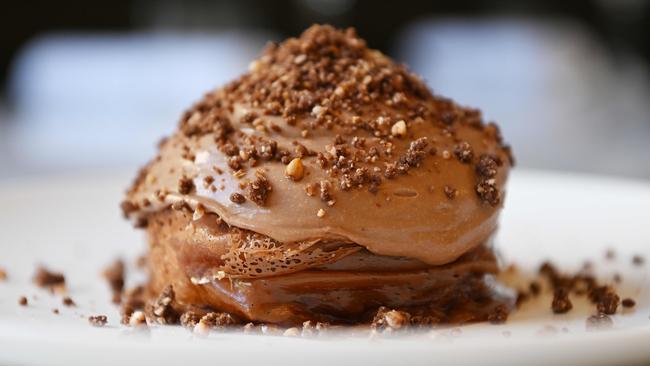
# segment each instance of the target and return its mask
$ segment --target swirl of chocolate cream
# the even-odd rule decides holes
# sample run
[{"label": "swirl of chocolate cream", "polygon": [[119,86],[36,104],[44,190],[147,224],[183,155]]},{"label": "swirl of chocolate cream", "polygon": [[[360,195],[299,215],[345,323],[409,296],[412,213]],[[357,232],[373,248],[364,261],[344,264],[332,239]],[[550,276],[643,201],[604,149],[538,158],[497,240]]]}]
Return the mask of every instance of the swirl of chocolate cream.
[{"label": "swirl of chocolate cream", "polygon": [[342,32],[327,26],[313,26],[300,37],[268,48],[260,59],[252,63],[249,72],[227,86],[209,94],[183,116],[179,130],[161,144],[158,156],[144,168],[127,195],[123,208],[127,215],[144,222],[150,213],[158,212],[176,202],[185,202],[198,211],[214,212],[229,225],[267,236],[281,243],[321,240],[355,243],[378,255],[412,258],[434,266],[449,263],[487,241],[495,231],[503,199],[503,190],[512,161],[509,147],[505,146],[495,125],[483,123],[479,111],[461,107],[446,99],[433,96],[419,79],[379,52],[371,50],[352,31]]}]

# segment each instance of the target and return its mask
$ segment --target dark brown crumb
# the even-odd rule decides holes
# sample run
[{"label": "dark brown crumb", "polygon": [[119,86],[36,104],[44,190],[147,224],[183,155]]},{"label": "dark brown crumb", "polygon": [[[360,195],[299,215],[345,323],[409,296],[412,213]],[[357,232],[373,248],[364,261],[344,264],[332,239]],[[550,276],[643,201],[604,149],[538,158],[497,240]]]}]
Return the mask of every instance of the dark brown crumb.
[{"label": "dark brown crumb", "polygon": [[566,288],[560,287],[555,289],[554,296],[551,307],[554,313],[558,314],[562,314],[567,312],[571,310],[573,306],[569,298],[569,290]]},{"label": "dark brown crumb", "polygon": [[245,196],[239,193],[235,192],[230,195],[230,200],[234,203],[239,204],[243,204],[246,200]]},{"label": "dark brown crumb", "polygon": [[28,300],[25,296],[21,296],[18,301],[19,305],[23,306],[27,306],[28,304]]},{"label": "dark brown crumb", "polygon": [[62,303],[66,306],[71,307],[76,305],[75,302],[69,297],[67,296],[63,298]]},{"label": "dark brown crumb", "polygon": [[404,328],[409,325],[411,316],[409,313],[397,310],[389,309],[382,306],[377,311],[372,321],[371,325],[371,329],[379,331],[391,331],[400,329]]},{"label": "dark brown crumb", "polygon": [[626,298],[622,300],[621,305],[625,308],[630,308],[635,306],[636,304],[635,300],[634,300],[630,298]]},{"label": "dark brown crumb", "polygon": [[62,273],[54,272],[50,271],[44,267],[39,266],[36,271],[33,277],[33,282],[38,286],[44,288],[51,288],[57,286],[61,286],[65,285],[65,278]]},{"label": "dark brown crumb", "polygon": [[181,315],[179,320],[181,325],[186,328],[191,329],[193,329],[198,323],[201,319],[203,315],[193,311],[186,311]]},{"label": "dark brown crumb", "polygon": [[468,142],[463,141],[455,145],[454,149],[454,153],[458,160],[462,162],[463,163],[470,163],[472,160],[474,155],[473,154],[473,150],[471,146]]},{"label": "dark brown crumb", "polygon": [[496,185],[494,178],[484,180],[480,181],[476,186],[475,190],[480,200],[494,207],[500,203],[500,193]]},{"label": "dark brown crumb", "polygon": [[612,292],[604,293],[597,303],[597,309],[599,313],[610,315],[615,314],[619,304],[620,300],[619,296]]},{"label": "dark brown crumb", "polygon": [[600,313],[595,315],[590,316],[586,321],[586,327],[588,331],[602,330],[612,328],[613,324],[612,318],[605,314]]},{"label": "dark brown crumb", "polygon": [[58,308],[54,308],[53,310],[52,308],[52,312],[57,315],[61,312],[59,310]]},{"label": "dark brown crumb", "polygon": [[507,320],[509,312],[507,306],[502,304],[497,306],[496,306],[494,310],[488,315],[488,321],[493,324],[499,324],[503,323]]},{"label": "dark brown crumb", "polygon": [[124,277],[125,273],[125,266],[123,260],[117,259],[103,270],[103,274],[104,278],[108,281],[108,283],[112,292],[112,303],[119,304],[121,300],[121,296],[124,286],[125,281]]},{"label": "dark brown crumb", "polygon": [[88,317],[88,320],[91,325],[97,327],[102,327],[106,325],[107,323],[107,316],[103,315],[94,315]]},{"label": "dark brown crumb", "polygon": [[190,194],[195,188],[193,180],[187,177],[183,177],[179,179],[178,184],[178,188],[177,188],[179,193],[185,195]]},{"label": "dark brown crumb", "polygon": [[256,179],[248,184],[247,194],[249,199],[253,202],[260,206],[264,206],[268,197],[272,190],[271,184],[266,177],[262,174],[257,174]]},{"label": "dark brown crumb", "polygon": [[241,324],[241,322],[230,314],[221,312],[211,312],[204,315],[199,321],[205,325],[209,328],[217,328],[230,327],[236,325]]},{"label": "dark brown crumb", "polygon": [[171,285],[167,285],[157,298],[147,306],[147,312],[151,314],[150,317],[160,324],[176,324],[179,320],[179,314],[174,308],[175,294]]},{"label": "dark brown crumb", "polygon": [[475,168],[477,174],[482,177],[487,178],[493,178],[497,174],[500,161],[497,157],[485,154],[482,154],[480,157],[478,162]]},{"label": "dark brown crumb", "polygon": [[632,263],[637,266],[640,266],[644,264],[645,262],[645,260],[643,256],[639,255],[634,255],[632,259]]}]

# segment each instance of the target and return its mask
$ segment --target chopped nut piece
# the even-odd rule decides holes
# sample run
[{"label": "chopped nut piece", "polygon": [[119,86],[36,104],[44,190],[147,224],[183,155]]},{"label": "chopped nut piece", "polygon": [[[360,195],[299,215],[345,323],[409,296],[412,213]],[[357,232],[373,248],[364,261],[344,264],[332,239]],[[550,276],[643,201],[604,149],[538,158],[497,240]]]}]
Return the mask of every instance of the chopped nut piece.
[{"label": "chopped nut piece", "polygon": [[407,128],[406,124],[404,120],[401,120],[397,122],[391,127],[391,135],[401,137],[405,136],[407,132]]},{"label": "chopped nut piece", "polygon": [[292,327],[287,329],[283,332],[283,336],[288,337],[297,337],[301,335],[301,331],[296,327]]},{"label": "chopped nut piece", "polygon": [[302,179],[304,175],[304,166],[300,158],[295,158],[285,167],[285,175],[294,181],[298,181]]},{"label": "chopped nut piece", "polygon": [[321,209],[320,208],[317,212],[317,216],[320,218],[323,218],[326,214],[325,210]]},{"label": "chopped nut piece", "polygon": [[133,312],[129,318],[129,325],[132,327],[147,326],[146,319],[144,312],[138,310]]}]

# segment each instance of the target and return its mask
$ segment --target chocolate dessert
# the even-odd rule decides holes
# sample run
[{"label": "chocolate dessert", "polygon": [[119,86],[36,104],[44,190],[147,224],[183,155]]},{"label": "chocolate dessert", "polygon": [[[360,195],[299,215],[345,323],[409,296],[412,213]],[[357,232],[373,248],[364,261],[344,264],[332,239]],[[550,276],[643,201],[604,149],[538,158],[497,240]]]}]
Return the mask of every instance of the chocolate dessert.
[{"label": "chocolate dessert", "polygon": [[154,300],[164,293],[176,303],[167,315],[196,309],[224,313],[242,321],[293,325],[307,321],[352,324],[370,322],[393,309],[413,323],[430,324],[441,322],[503,321],[512,307],[511,298],[499,296],[494,290],[493,275],[499,271],[492,244],[504,198],[504,185],[513,160],[509,147],[503,143],[497,125],[484,122],[479,110],[462,107],[448,99],[433,95],[419,78],[380,52],[369,48],[353,31],[317,25],[280,44],[271,44],[240,78],[208,94],[183,115],[177,132],[160,143],[158,156],[143,168],[122,202],[123,213],[147,232],[149,280],[146,293]]}]

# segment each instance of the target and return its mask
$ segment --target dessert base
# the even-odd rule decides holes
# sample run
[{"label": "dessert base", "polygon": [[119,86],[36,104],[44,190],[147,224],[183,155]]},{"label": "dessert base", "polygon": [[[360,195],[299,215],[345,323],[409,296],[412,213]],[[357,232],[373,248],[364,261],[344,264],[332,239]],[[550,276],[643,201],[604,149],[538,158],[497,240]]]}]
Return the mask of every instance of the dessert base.
[{"label": "dessert base", "polygon": [[514,306],[513,298],[498,291],[492,276],[498,269],[496,260],[489,246],[483,245],[467,253],[452,263],[440,266],[432,266],[413,260],[375,255],[361,248],[342,257],[336,257],[332,262],[319,264],[293,272],[261,277],[229,276],[217,269],[225,265],[219,253],[224,253],[224,240],[229,238],[226,227],[205,224],[219,221],[217,215],[207,214],[198,220],[187,210],[168,209],[150,216],[147,228],[149,247],[148,261],[150,276],[147,291],[153,299],[168,286],[173,286],[177,311],[196,310],[226,312],[246,322],[270,323],[289,326],[300,324],[308,320],[336,324],[370,323],[382,307],[399,310],[408,313],[413,324],[462,323],[490,320],[501,321]]}]

